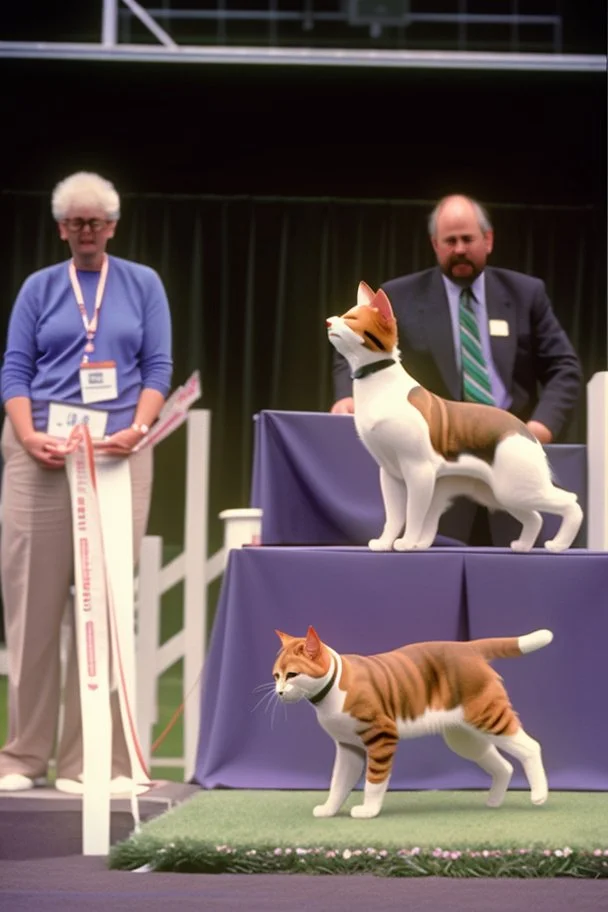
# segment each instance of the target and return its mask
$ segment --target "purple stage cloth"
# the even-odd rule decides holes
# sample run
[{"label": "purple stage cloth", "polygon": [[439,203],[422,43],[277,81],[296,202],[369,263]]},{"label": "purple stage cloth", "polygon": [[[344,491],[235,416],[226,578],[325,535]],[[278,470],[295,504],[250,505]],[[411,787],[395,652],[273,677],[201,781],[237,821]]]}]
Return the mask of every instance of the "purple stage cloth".
[{"label": "purple stage cloth", "polygon": [[[302,636],[310,623],[337,652],[373,654],[415,641],[524,634],[543,626],[554,630],[555,641],[539,653],[500,663],[500,671],[527,731],[541,743],[551,788],[608,790],[608,729],[604,723],[608,673],[605,657],[608,638],[608,555],[583,551],[552,555],[539,550],[524,556],[494,549],[439,548],[415,554],[373,553],[364,548],[263,547],[232,550],[225,576],[206,665],[196,779],[204,787],[327,789],[334,759],[333,741],[317,724],[313,707],[305,702],[285,707],[264,696],[272,691],[271,669],[280,644],[273,630]],[[488,777],[477,766],[453,754],[438,735],[403,741],[399,746],[391,783],[393,789],[441,789],[488,788]],[[513,786],[527,787],[517,761]]]},{"label": "purple stage cloth", "polygon": [[[384,520],[377,465],[357,437],[352,417],[309,412],[263,411],[256,416],[251,505],[263,508],[262,538],[263,544],[314,545],[363,545],[380,534]],[[545,448],[554,472],[556,483],[576,493],[585,510],[587,493],[586,447],[581,445],[553,445]],[[438,544],[461,544],[469,541],[469,535],[476,508],[470,501],[460,499],[441,519]],[[518,536],[521,525],[503,512],[489,517],[493,544],[505,547]],[[555,534],[560,521],[554,516],[547,516],[536,545],[540,546]],[[584,523],[575,542],[576,547],[584,547],[586,539]]]}]

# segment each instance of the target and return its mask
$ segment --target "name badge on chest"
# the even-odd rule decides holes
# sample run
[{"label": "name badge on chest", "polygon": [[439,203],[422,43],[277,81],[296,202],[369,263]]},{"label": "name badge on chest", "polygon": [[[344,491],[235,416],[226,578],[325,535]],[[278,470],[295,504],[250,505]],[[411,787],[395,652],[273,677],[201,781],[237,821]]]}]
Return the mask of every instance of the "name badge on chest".
[{"label": "name badge on chest", "polygon": [[80,369],[80,384],[83,403],[87,404],[116,399],[118,394],[117,387],[117,377],[116,362],[111,361],[93,362],[82,363]]},{"label": "name badge on chest", "polygon": [[509,337],[509,325],[506,320],[498,319],[490,319],[489,324],[490,336],[495,337]]}]

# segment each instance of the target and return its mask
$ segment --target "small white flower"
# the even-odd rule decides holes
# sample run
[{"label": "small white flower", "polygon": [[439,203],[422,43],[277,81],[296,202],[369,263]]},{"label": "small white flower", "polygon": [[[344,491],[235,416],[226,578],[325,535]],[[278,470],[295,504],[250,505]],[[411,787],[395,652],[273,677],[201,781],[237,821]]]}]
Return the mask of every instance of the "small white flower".
[{"label": "small white flower", "polygon": [[350,859],[352,854],[350,850],[349,849],[345,849],[342,853],[342,857],[346,860]]}]

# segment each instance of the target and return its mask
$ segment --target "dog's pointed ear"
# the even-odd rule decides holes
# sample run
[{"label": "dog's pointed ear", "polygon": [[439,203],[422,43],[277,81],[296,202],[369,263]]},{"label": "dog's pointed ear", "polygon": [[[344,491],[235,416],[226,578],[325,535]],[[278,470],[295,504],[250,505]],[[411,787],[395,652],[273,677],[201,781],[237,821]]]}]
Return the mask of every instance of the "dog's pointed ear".
[{"label": "dog's pointed ear", "polygon": [[380,288],[369,305],[378,312],[382,319],[389,323],[394,321],[395,319],[391,304],[389,299],[385,292]]},{"label": "dog's pointed ear", "polygon": [[375,292],[363,281],[361,281],[358,286],[357,301],[357,306],[367,306],[371,304],[375,296]]}]

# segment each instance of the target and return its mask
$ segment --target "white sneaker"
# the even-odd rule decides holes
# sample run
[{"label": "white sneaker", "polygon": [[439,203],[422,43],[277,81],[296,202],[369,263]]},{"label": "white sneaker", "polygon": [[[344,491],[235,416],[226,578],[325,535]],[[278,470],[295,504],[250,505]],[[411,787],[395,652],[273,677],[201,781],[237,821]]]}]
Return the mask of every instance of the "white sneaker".
[{"label": "white sneaker", "polygon": [[[58,778],[55,783],[55,788],[59,791],[69,794],[82,795],[84,791],[84,787],[81,776],[76,780],[62,778]],[[125,776],[118,776],[110,781],[110,791],[112,796],[121,795],[131,795],[133,791],[132,780]],[[136,785],[134,790],[136,795],[143,794],[151,788],[151,784],[140,784]]]},{"label": "white sneaker", "polygon": [[110,786],[112,795],[130,795],[134,791],[136,795],[140,795],[146,792],[152,787],[152,783],[144,784],[136,784],[134,789],[133,786],[133,780],[125,776],[118,776],[111,780]]},{"label": "white sneaker", "polygon": [[0,777],[0,791],[11,792],[25,791],[34,788],[35,783],[33,779],[22,774],[15,773],[13,774],[8,774]]}]

